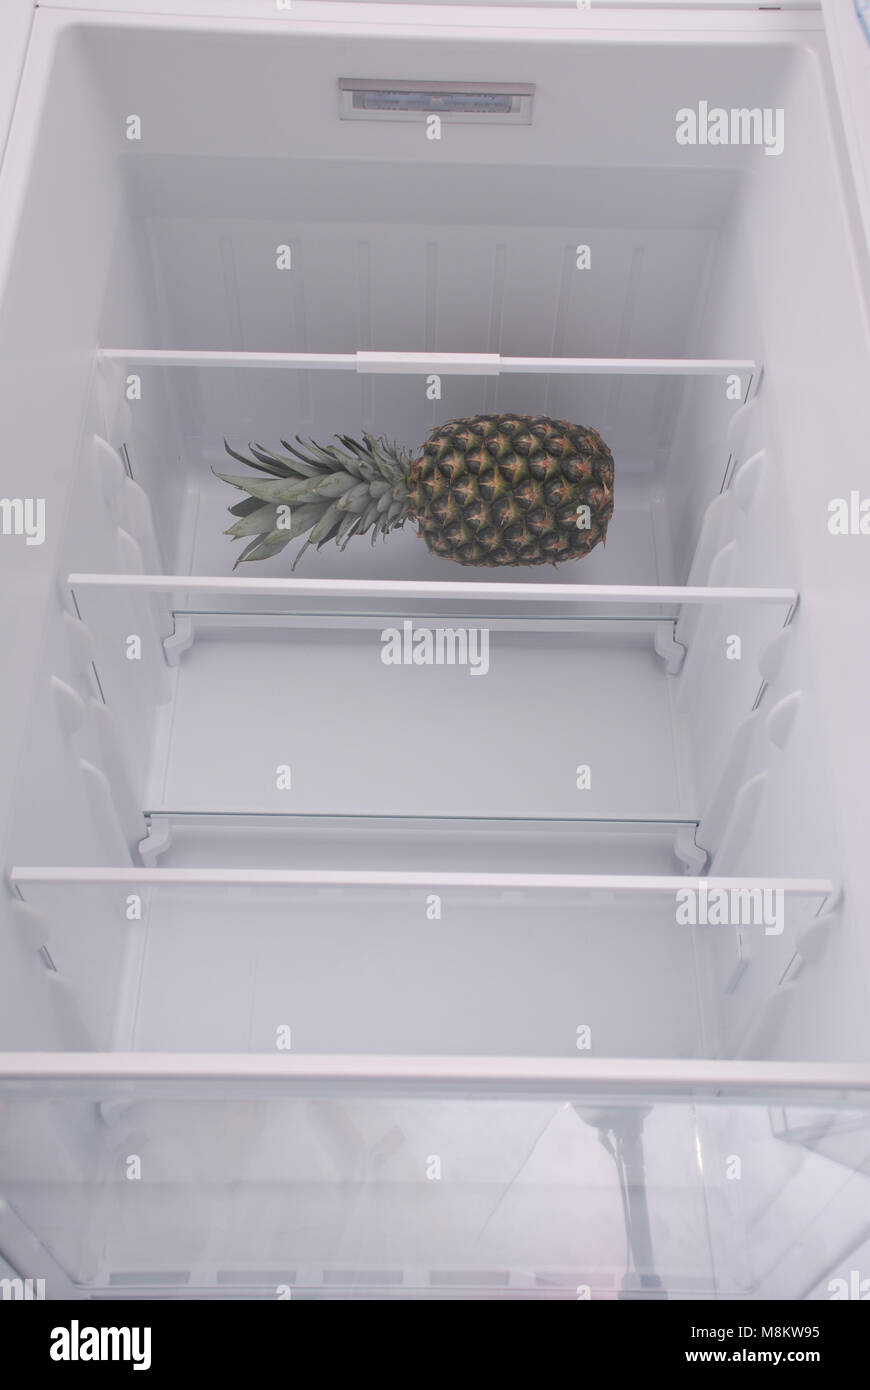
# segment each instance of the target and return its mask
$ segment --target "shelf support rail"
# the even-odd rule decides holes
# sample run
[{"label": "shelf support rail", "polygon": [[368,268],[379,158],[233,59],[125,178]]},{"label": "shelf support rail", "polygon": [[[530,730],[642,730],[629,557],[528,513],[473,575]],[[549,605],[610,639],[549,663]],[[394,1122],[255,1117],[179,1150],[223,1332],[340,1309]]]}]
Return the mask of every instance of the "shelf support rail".
[{"label": "shelf support rail", "polygon": [[676,376],[680,377],[741,375],[748,381],[747,400],[760,376],[759,364],[752,358],[610,358],[507,356],[493,353],[362,351],[343,353],[281,352],[255,352],[103,347],[97,351],[98,362],[148,366],[351,371],[362,374],[428,374],[494,376],[510,374],[553,375]]}]

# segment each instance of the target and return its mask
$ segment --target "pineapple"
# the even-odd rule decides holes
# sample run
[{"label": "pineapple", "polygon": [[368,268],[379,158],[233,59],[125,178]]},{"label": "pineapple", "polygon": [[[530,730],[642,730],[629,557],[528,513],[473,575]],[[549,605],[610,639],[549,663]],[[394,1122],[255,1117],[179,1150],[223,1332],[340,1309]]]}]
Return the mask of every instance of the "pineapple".
[{"label": "pineapple", "polygon": [[431,432],[418,458],[396,444],[364,433],[362,442],[337,434],[338,445],[322,446],[296,437],[297,447],[282,440],[287,456],[250,444],[251,459],[225,445],[229,455],[269,478],[216,474],[249,496],[229,509],[239,520],[225,533],[237,539],[253,537],[235,563],[271,558],[295,538],[308,534],[292,568],[311,543],[319,548],[334,539],[342,550],[353,536],[372,531],[372,543],[412,520],[431,553],[470,566],[528,566],[580,558],[604,540],[613,509],[614,464],[610,451],[595,430],[541,416],[491,414],[450,421]]}]

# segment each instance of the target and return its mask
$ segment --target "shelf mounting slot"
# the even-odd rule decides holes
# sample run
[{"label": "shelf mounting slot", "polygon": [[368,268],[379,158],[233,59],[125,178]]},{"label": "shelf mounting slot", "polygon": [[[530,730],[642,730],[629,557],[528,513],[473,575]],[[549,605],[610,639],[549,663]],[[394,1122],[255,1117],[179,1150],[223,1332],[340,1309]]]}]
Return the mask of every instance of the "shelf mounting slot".
[{"label": "shelf mounting slot", "polygon": [[173,613],[173,632],[162,640],[167,663],[172,667],[179,666],[181,655],[192,646],[195,636],[194,627],[191,614]]},{"label": "shelf mounting slot", "polygon": [[148,828],[146,836],[139,842],[138,850],[143,863],[146,867],[151,868],[155,867],[161,855],[169,849],[172,839],[172,824],[168,817],[146,815],[146,821]]},{"label": "shelf mounting slot", "polygon": [[686,646],[676,640],[676,620],[670,619],[656,624],[654,632],[654,648],[656,653],[664,662],[667,673],[675,676],[680,670],[687,654]]}]

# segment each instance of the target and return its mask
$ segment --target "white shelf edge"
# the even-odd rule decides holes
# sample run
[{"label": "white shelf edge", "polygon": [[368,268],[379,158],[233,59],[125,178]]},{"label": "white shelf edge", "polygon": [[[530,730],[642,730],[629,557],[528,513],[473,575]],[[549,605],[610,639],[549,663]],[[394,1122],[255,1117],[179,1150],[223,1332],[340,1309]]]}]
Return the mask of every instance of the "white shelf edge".
[{"label": "white shelf edge", "polygon": [[290,886],[295,885],[424,887],[428,886],[475,887],[499,889],[540,888],[671,893],[688,888],[696,891],[721,889],[772,890],[830,895],[835,891],[832,881],[824,879],[661,876],[649,875],[604,875],[541,873],[506,873],[451,871],[304,869],[262,870],[258,869],[182,868],[177,869],[31,866],[14,866],[7,876],[14,887],[28,884],[182,886],[187,885]]},{"label": "white shelf edge", "polygon": [[427,352],[357,351],[349,353],[260,352],[103,347],[97,350],[98,361],[138,365],[256,369],[342,370],[369,373],[415,374],[429,371],[477,375],[528,374],[711,376],[734,374],[757,375],[758,364],[753,359],[649,358],[510,357],[493,354]]},{"label": "white shelf edge", "polygon": [[[594,12],[576,7],[576,0],[428,0],[415,11],[415,0],[378,0],[365,7],[365,19],[351,10],[355,0],[346,0],[341,9],[350,13],[334,13],[316,25],[313,16],[323,5],[301,3],[273,18],[263,16],[255,0],[190,0],[186,0],[185,17],[217,18],[225,22],[255,18],[270,34],[291,24],[295,28],[320,29],[324,23],[340,21],[367,28],[377,21],[382,6],[391,24],[397,24],[400,9],[402,25],[430,25],[432,6],[444,24],[468,26],[481,23],[481,12],[488,28],[514,27],[555,28],[559,38],[564,32],[574,38],[581,25],[595,24],[597,11],[628,10],[643,12],[646,17],[660,11],[707,12],[712,8],[721,16],[736,13],[742,25],[755,20],[759,10],[758,0],[596,0]],[[166,0],[88,0],[87,9],[98,15],[102,12],[166,17]],[[802,16],[817,13],[820,0],[784,0],[772,9]],[[52,0],[52,10],[81,10],[84,0]],[[577,12],[577,31],[565,29]]]},{"label": "white shelf edge", "polygon": [[799,594],[792,588],[598,585],[375,580],[231,578],[207,576],[92,573],[70,573],[66,582],[71,589],[92,588],[130,589],[149,593],[184,592],[209,595],[264,596],[322,596],[422,598],[466,598],[514,601],[632,602],[637,604],[747,602],[795,604]]},{"label": "white shelf edge", "polygon": [[870,1091],[870,1063],[825,1063],[713,1060],[607,1058],[603,1059],[442,1056],[340,1055],[288,1055],[220,1053],[43,1052],[0,1053],[0,1082],[58,1082],[65,1086],[75,1082],[283,1082],[305,1086],[333,1083],[354,1086],[370,1084],[380,1089],[407,1088],[536,1091],[576,1087],[616,1089],[627,1092],[720,1090],[728,1088],[739,1093],[774,1091],[782,1104],[782,1091]]},{"label": "white shelf edge", "polygon": [[441,827],[479,825],[491,828],[556,826],[565,831],[582,827],[627,833],[635,831],[672,832],[687,828],[695,835],[700,825],[700,813],[678,811],[648,814],[634,812],[579,815],[545,813],[526,816],[489,814],[470,812],[447,813],[388,811],[338,811],[249,809],[223,806],[218,810],[207,811],[201,807],[167,806],[150,804],[141,810],[146,824],[153,827],[164,821],[173,825],[186,823],[201,827],[234,823],[234,828],[251,827],[257,822],[269,822],[272,827],[292,828],[302,822],[315,823],[321,827],[333,822],[364,823],[370,827],[385,823],[415,825],[436,823]]}]

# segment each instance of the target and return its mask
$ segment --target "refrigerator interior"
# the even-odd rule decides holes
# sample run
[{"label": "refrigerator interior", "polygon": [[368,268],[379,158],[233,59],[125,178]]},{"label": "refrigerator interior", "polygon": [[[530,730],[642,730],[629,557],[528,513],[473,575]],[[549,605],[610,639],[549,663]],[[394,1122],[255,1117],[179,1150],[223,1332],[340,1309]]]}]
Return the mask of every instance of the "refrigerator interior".
[{"label": "refrigerator interior", "polygon": [[[0,1083],[0,1275],[43,1277],[65,1295],[396,1297],[827,1297],[830,1280],[866,1261],[870,1136],[861,1088],[794,1083],[801,1069],[868,1062],[866,872],[854,818],[867,753],[854,742],[867,677],[848,631],[868,584],[852,538],[829,534],[827,499],[850,494],[869,421],[866,285],[819,23],[805,16],[731,15],[714,40],[688,15],[667,32],[611,17],[423,32],[419,17],[327,19],[327,6],[302,5],[288,26],[38,13],[3,172],[15,211],[3,220],[0,328],[8,496],[44,499],[45,537],[5,537],[0,553],[9,666],[4,751],[0,1044],[11,1061]],[[463,570],[428,553],[410,526],[381,545],[309,550],[290,579],[289,552],[234,574],[224,446],[382,432],[415,449],[437,423],[482,411],[553,415],[597,428],[616,458],[615,510],[605,546],[558,568]],[[531,124],[445,120],[438,141],[418,121],[340,120],[339,79],[534,83]],[[704,101],[785,111],[785,148],[684,146],[674,140],[674,110]],[[406,626],[487,632],[487,666],[384,664],[384,632]],[[749,918],[721,924],[698,904],[718,891]]]}]

